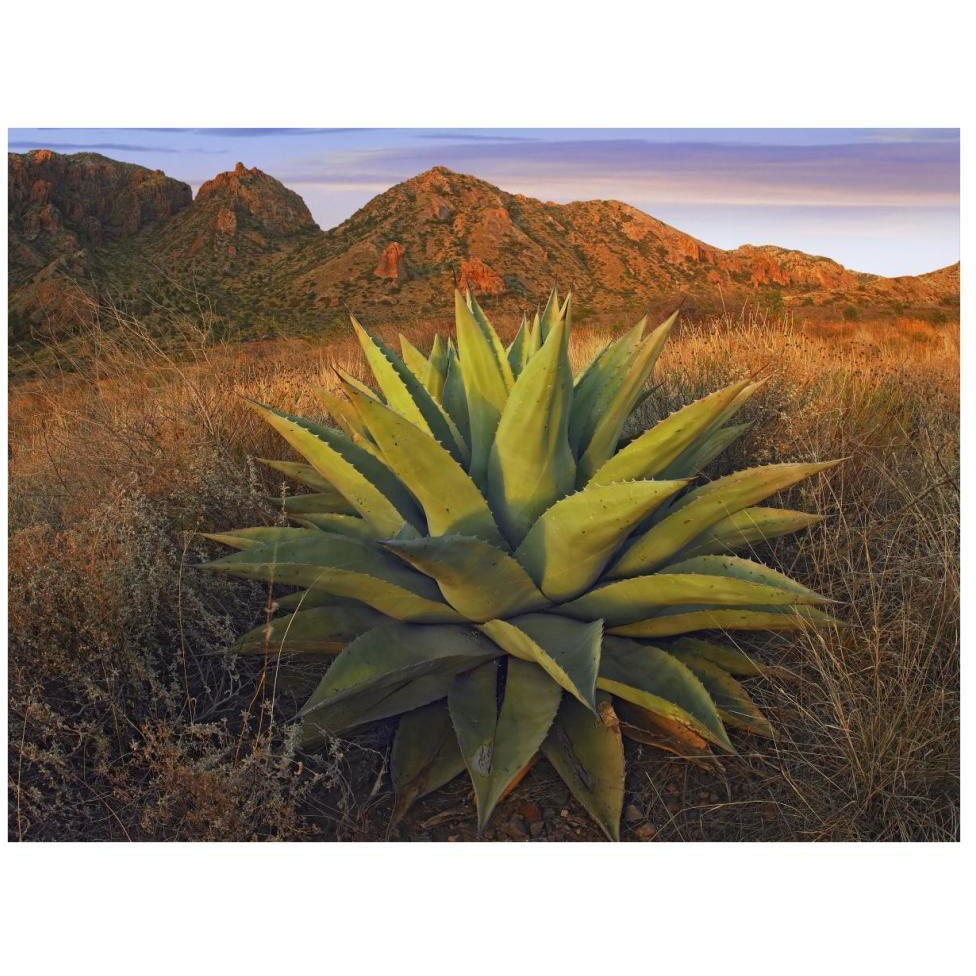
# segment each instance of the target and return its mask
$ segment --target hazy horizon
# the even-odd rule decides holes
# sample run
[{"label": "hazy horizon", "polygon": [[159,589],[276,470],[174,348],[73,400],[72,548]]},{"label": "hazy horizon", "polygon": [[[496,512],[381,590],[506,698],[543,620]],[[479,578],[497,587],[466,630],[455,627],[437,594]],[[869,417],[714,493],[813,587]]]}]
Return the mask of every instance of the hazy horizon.
[{"label": "hazy horizon", "polygon": [[437,164],[474,175],[509,191],[561,203],[586,199],[619,199],[715,246],[729,250],[743,244],[774,244],[832,258],[851,269],[889,276],[926,273],[959,261],[959,129],[278,129],[45,129],[9,129],[10,151],[46,148],[65,153],[90,151],[160,170],[197,188],[238,161],[261,168],[301,195],[323,230],[339,224],[381,191]]}]

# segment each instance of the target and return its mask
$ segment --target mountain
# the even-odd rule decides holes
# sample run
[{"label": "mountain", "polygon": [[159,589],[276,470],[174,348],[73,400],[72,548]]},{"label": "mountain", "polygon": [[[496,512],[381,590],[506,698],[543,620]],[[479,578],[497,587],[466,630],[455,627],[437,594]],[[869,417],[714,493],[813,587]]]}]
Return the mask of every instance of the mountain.
[{"label": "mountain", "polygon": [[191,202],[189,187],[154,171],[90,154],[63,156],[42,150],[9,157],[11,321],[15,340],[42,326],[60,328],[68,316],[107,298],[164,328],[167,315],[191,312],[204,301],[218,320],[246,335],[320,331],[345,318],[347,308],[376,323],[444,317],[453,284],[471,287],[488,311],[512,316],[534,307],[553,285],[574,290],[579,308],[593,319],[661,312],[682,301],[687,315],[704,314],[750,301],[791,308],[800,316],[835,315],[850,306],[869,314],[900,313],[910,309],[936,314],[959,303],[959,265],[915,277],[888,278],[851,271],[829,259],[777,247],[747,245],[729,251],[716,248],[616,200],[555,204],[504,191],[480,179],[437,167],[382,192],[336,229],[320,231],[301,198],[265,172],[240,165],[204,184]]}]

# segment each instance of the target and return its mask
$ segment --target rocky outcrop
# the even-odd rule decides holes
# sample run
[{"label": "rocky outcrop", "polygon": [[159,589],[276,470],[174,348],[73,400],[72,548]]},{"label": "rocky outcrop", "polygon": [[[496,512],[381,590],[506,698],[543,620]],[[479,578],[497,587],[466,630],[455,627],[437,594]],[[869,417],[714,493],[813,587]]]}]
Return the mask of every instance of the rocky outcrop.
[{"label": "rocky outcrop", "polygon": [[189,185],[168,177],[160,171],[115,161],[93,153],[61,155],[45,149],[22,154],[8,154],[9,228],[23,240],[44,246],[43,238],[50,237],[60,251],[69,233],[81,247],[95,246],[128,237],[151,225],[167,219],[189,206],[192,198]]},{"label": "rocky outcrop", "polygon": [[503,280],[488,264],[477,258],[461,261],[459,283],[461,288],[469,288],[475,294],[499,295],[505,292],[506,288]]},{"label": "rocky outcrop", "polygon": [[404,258],[405,250],[403,246],[396,242],[392,242],[384,248],[374,272],[376,276],[397,281],[405,280],[408,276]]},{"label": "rocky outcrop", "polygon": [[243,163],[238,162],[234,170],[220,174],[200,187],[193,205],[197,210],[212,210],[214,214],[214,225],[221,233],[235,234],[239,226],[274,236],[286,236],[318,227],[301,197],[267,174],[256,168],[247,169]]}]

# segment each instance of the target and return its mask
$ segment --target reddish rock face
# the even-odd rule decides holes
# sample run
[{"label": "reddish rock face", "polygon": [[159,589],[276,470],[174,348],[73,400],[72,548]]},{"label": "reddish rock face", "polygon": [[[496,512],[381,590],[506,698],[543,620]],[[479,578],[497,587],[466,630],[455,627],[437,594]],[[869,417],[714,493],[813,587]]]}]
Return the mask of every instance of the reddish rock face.
[{"label": "reddish rock face", "polygon": [[[216,218],[218,229],[225,233],[236,233],[237,224],[246,223],[251,229],[277,236],[283,236],[317,227],[315,221],[301,197],[270,176],[255,168],[248,169],[239,161],[233,171],[220,174],[200,187],[193,205],[198,209],[214,204],[220,206]],[[229,209],[236,217],[235,230],[228,230],[231,220],[222,214]]]},{"label": "reddish rock face", "polygon": [[504,282],[501,278],[490,266],[478,258],[461,261],[460,288],[470,288],[473,293],[496,295],[503,294],[506,290]]},{"label": "reddish rock face", "polygon": [[378,277],[396,280],[404,280],[408,276],[404,260],[405,250],[402,245],[396,242],[390,242],[383,251],[374,273]]},{"label": "reddish rock face", "polygon": [[20,155],[11,153],[8,158],[8,183],[9,217],[12,231],[34,238],[40,232],[60,228],[76,236],[79,244],[101,244],[125,238],[150,225],[166,219],[189,206],[192,196],[188,185],[165,176],[162,172],[115,161],[93,153],[59,155],[44,149]]}]

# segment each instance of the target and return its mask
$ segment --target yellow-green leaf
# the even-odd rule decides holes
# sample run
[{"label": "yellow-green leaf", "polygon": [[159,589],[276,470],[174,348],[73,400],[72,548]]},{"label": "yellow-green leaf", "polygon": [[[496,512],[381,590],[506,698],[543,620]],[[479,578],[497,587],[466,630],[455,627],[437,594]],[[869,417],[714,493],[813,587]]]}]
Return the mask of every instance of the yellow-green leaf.
[{"label": "yellow-green leaf", "polygon": [[633,529],[661,503],[685,486],[685,481],[637,481],[598,485],[590,484],[583,490],[558,501],[540,516],[517,549],[515,556],[548,597],[557,602],[569,600],[586,590],[597,578]]},{"label": "yellow-green leaf", "polygon": [[575,600],[558,607],[558,612],[582,620],[602,618],[610,628],[645,618],[657,610],[693,604],[701,606],[764,607],[790,606],[823,601],[813,592],[801,593],[766,584],[703,573],[661,573],[614,581],[592,589]]},{"label": "yellow-green leaf", "polygon": [[621,431],[651,374],[677,316],[677,311],[643,341],[630,361],[625,376],[610,401],[597,417],[592,434],[581,448],[583,452],[579,460],[577,481],[580,486],[585,485],[596,471],[609,459],[616,450]]},{"label": "yellow-green leaf", "polygon": [[676,556],[677,560],[702,555],[720,554],[744,549],[753,545],[771,541],[784,535],[805,529],[821,521],[824,516],[795,511],[764,507],[748,507],[717,522],[696,538]]},{"label": "yellow-green leaf", "polygon": [[613,578],[635,575],[656,569],[717,522],[778,492],[806,478],[835,466],[839,461],[821,463],[772,465],[744,470],[711,482],[680,498],[672,507],[667,516],[634,541],[608,573]]},{"label": "yellow-green leaf", "polygon": [[738,676],[756,676],[762,674],[762,670],[758,664],[741,649],[711,643],[694,638],[682,637],[670,647],[670,652],[682,660],[687,656],[693,656],[710,661],[729,673]]},{"label": "yellow-green leaf", "polygon": [[574,696],[588,708],[595,709],[595,684],[599,666],[602,629],[602,621],[584,623],[551,614],[529,614],[508,620],[491,620],[479,628],[508,653],[520,659],[538,664],[554,682]]},{"label": "yellow-green leaf", "polygon": [[521,373],[505,405],[498,425],[487,468],[487,496],[504,534],[513,546],[517,546],[539,516],[557,500],[572,490],[575,478],[575,462],[566,436],[572,397],[572,376],[569,363],[564,323],[560,322],[553,327],[543,347]]},{"label": "yellow-green leaf", "polygon": [[312,465],[295,462],[258,458],[254,458],[258,462],[283,474],[290,479],[319,492],[335,491],[333,487]]},{"label": "yellow-green leaf", "polygon": [[729,751],[734,752],[714,702],[701,682],[688,667],[658,648],[612,637],[605,637],[597,687],[636,705],[686,725],[702,736]]},{"label": "yellow-green leaf", "polygon": [[791,606],[779,608],[703,608],[693,607],[677,608],[673,611],[611,628],[607,632],[617,635],[639,638],[653,638],[671,636],[702,630],[767,630],[777,632],[799,630],[820,626],[839,626],[839,622],[819,609],[811,606]]},{"label": "yellow-green leaf", "polygon": [[618,840],[624,793],[625,760],[619,724],[608,696],[598,695],[596,715],[568,695],[564,696],[552,728],[542,746],[542,752],[576,798],[611,840]]},{"label": "yellow-green leaf", "polygon": [[459,364],[469,419],[471,455],[470,474],[478,485],[485,484],[488,460],[498,423],[508,397],[509,387],[492,343],[468,308],[459,292],[455,292],[455,307]]},{"label": "yellow-green leaf", "polygon": [[496,667],[493,662],[457,676],[448,697],[449,708],[463,757],[474,786],[478,809],[479,832],[484,828],[497,804],[533,757],[546,737],[560,704],[562,692],[538,666],[516,659],[509,659],[501,710],[497,710]]},{"label": "yellow-green leaf", "polygon": [[660,474],[707,430],[715,419],[750,383],[747,379],[703,398],[673,413],[633,440],[603,464],[590,479],[590,484],[605,484],[637,478],[654,478]]},{"label": "yellow-green leaf", "polygon": [[365,541],[336,534],[316,531],[311,538],[292,543],[245,550],[204,565],[200,568],[245,578],[326,591],[338,596],[356,599],[395,619],[435,623],[461,620],[460,615],[443,601],[436,585],[432,580],[410,569],[399,560]]},{"label": "yellow-green leaf", "polygon": [[252,408],[283,436],[379,533],[392,537],[409,525],[422,525],[422,520],[410,496],[388,468],[341,433],[248,401]]},{"label": "yellow-green leaf", "polygon": [[506,547],[487,503],[473,480],[446,450],[430,436],[390,409],[351,390],[349,395],[393,471],[419,501],[425,513],[430,535],[460,534],[476,536],[496,545]]},{"label": "yellow-green leaf", "polygon": [[692,654],[683,654],[673,651],[673,656],[687,666],[700,680],[714,701],[722,719],[729,726],[746,730],[773,739],[773,731],[768,721],[739,682],[715,663]]},{"label": "yellow-green leaf", "polygon": [[274,656],[280,653],[299,654],[336,654],[355,638],[376,626],[389,621],[385,616],[367,607],[338,606],[306,609],[277,618],[246,633],[231,648],[232,652],[245,655],[264,654]]},{"label": "yellow-green leaf", "polygon": [[538,589],[523,568],[510,555],[479,539],[461,536],[447,535],[420,539],[387,541],[385,546],[412,566],[436,580],[445,599],[468,620],[483,622],[500,616],[505,617],[549,606],[549,602]]}]

